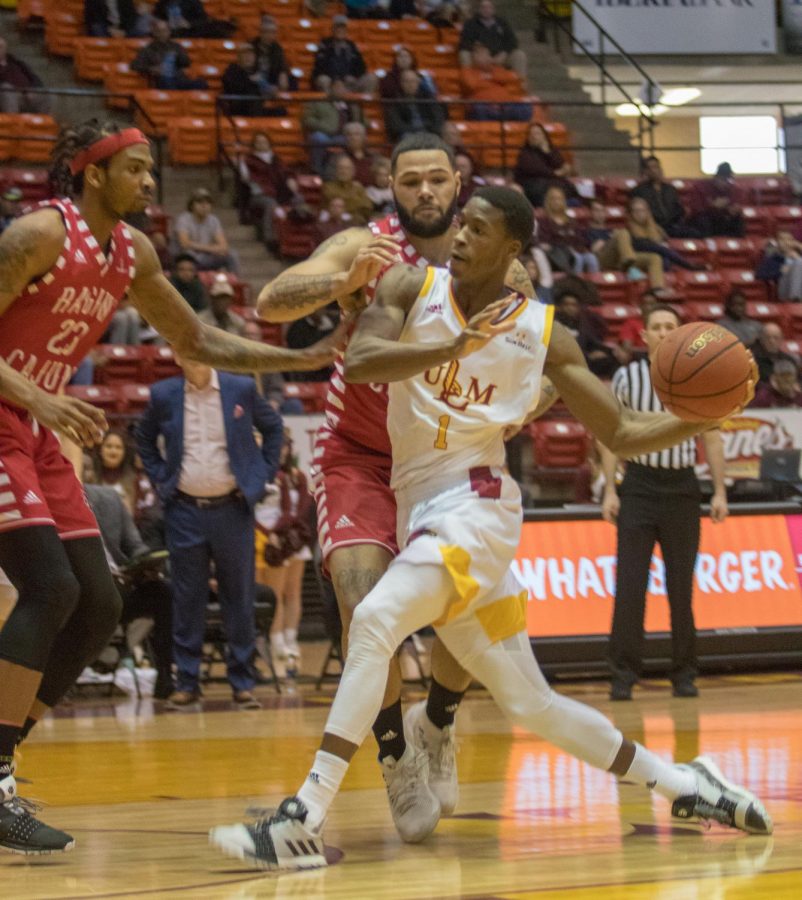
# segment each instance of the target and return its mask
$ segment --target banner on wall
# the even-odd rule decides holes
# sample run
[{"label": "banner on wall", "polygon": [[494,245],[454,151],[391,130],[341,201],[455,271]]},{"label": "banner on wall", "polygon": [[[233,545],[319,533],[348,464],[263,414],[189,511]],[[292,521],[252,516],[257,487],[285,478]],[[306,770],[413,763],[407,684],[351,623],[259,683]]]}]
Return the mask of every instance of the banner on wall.
[{"label": "banner on wall", "polygon": [[[799,578],[802,567],[802,516],[763,515],[759,516],[732,516],[718,526],[704,518],[694,584],[694,609],[698,629],[747,629],[777,626],[802,625],[802,589]],[[525,522],[513,570],[528,591],[527,621],[529,634],[534,637],[610,634],[616,573],[616,528],[604,521]],[[652,559],[647,599],[646,630],[654,632],[670,631],[664,564],[658,549]]]},{"label": "banner on wall", "polygon": [[[726,477],[734,479],[759,479],[761,456],[765,450],[802,449],[802,410],[788,409],[749,409],[742,415],[728,421],[721,430],[723,440],[726,469]],[[707,477],[708,467],[705,461],[696,467],[699,477]]]},{"label": "banner on wall", "polygon": [[[596,20],[629,54],[717,54],[755,53],[768,54],[776,52],[775,0],[583,0],[583,5]],[[572,4],[573,34],[588,51],[600,53],[599,31],[578,4]],[[614,54],[613,48],[607,46],[604,51]]]}]

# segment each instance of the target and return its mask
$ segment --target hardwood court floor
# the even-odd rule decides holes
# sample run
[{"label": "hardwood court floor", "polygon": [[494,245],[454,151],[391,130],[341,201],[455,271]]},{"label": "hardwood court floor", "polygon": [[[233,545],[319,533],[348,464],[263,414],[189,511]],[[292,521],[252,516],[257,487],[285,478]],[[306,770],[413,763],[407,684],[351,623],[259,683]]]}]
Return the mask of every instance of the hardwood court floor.
[{"label": "hardwood court floor", "polygon": [[561,689],[606,711],[626,733],[660,753],[687,760],[701,751],[713,755],[731,779],[747,784],[763,799],[776,821],[774,837],[748,836],[716,826],[672,823],[667,801],[587,767],[528,734],[511,730],[483,691],[471,691],[459,717],[461,802],[458,816],[442,821],[435,835],[421,846],[401,844],[390,821],[371,738],[357,756],[330,818],[326,836],[334,866],[315,872],[275,876],[247,869],[209,849],[206,834],[210,825],[240,820],[247,805],[272,805],[298,787],[308,768],[326,715],[331,693],[276,697],[268,687],[259,692],[272,707],[261,712],[233,712],[224,694],[209,700],[203,713],[164,714],[150,702],[80,701],[42,724],[25,749],[19,773],[33,780],[22,793],[48,801],[45,820],[73,832],[78,844],[71,854],[36,859],[0,854],[0,897],[9,900],[130,897],[217,900],[239,898],[304,898],[308,900],[438,900],[448,898],[515,900],[565,898],[617,900],[789,900],[802,897],[802,676],[798,673],[701,679],[699,700],[672,700],[666,682],[653,682],[638,690],[632,704],[609,704],[604,683],[572,685]]}]

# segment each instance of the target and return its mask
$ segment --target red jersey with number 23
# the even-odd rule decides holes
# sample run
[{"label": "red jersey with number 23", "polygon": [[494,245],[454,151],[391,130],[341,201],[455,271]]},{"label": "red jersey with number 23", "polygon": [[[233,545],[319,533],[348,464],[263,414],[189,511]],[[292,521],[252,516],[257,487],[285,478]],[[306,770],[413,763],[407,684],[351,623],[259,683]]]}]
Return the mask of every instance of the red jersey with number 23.
[{"label": "red jersey with number 23", "polygon": [[[388,389],[386,384],[350,384],[345,382],[342,352],[335,360],[325,407],[326,420],[322,430],[345,438],[374,452],[390,457],[391,451],[387,428]],[[396,215],[392,214],[367,225],[374,235],[389,235],[399,242],[399,262],[426,269],[428,263],[417,251],[407,237]],[[365,288],[368,304],[373,301],[378,283],[390,266],[386,266]]]},{"label": "red jersey with number 23", "polygon": [[0,357],[46,392],[57,393],[66,386],[80,363],[106,330],[120,301],[128,289],[135,271],[135,255],[130,231],[124,223],[118,223],[112,232],[107,252],[102,251],[76,205],[68,199],[46,201],[40,208],[56,208],[62,216],[66,232],[63,248],[53,267],[41,277],[27,285],[0,319]]}]

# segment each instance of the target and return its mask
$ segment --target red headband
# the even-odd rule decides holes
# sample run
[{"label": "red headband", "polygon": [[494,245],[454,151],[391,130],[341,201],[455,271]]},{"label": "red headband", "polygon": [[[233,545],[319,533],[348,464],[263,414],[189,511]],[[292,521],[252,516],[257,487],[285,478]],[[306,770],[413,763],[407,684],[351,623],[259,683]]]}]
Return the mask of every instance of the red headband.
[{"label": "red headband", "polygon": [[108,158],[125,148],[136,144],[149,143],[149,140],[144,133],[137,128],[128,128],[100,139],[78,153],[69,165],[72,176],[84,171],[87,166]]}]

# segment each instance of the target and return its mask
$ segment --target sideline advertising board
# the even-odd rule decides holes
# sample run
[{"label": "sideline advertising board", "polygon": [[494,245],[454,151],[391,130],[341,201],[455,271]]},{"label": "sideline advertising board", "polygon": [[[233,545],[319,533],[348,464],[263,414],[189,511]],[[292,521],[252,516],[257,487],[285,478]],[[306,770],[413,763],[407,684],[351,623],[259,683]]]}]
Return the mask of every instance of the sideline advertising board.
[{"label": "sideline advertising board", "polygon": [[[776,54],[775,3],[771,0],[583,0],[582,4],[596,20],[628,53],[635,54]],[[573,34],[588,51],[600,53],[599,31],[578,4],[572,4]],[[614,56],[616,51],[607,45],[604,52]]]}]

